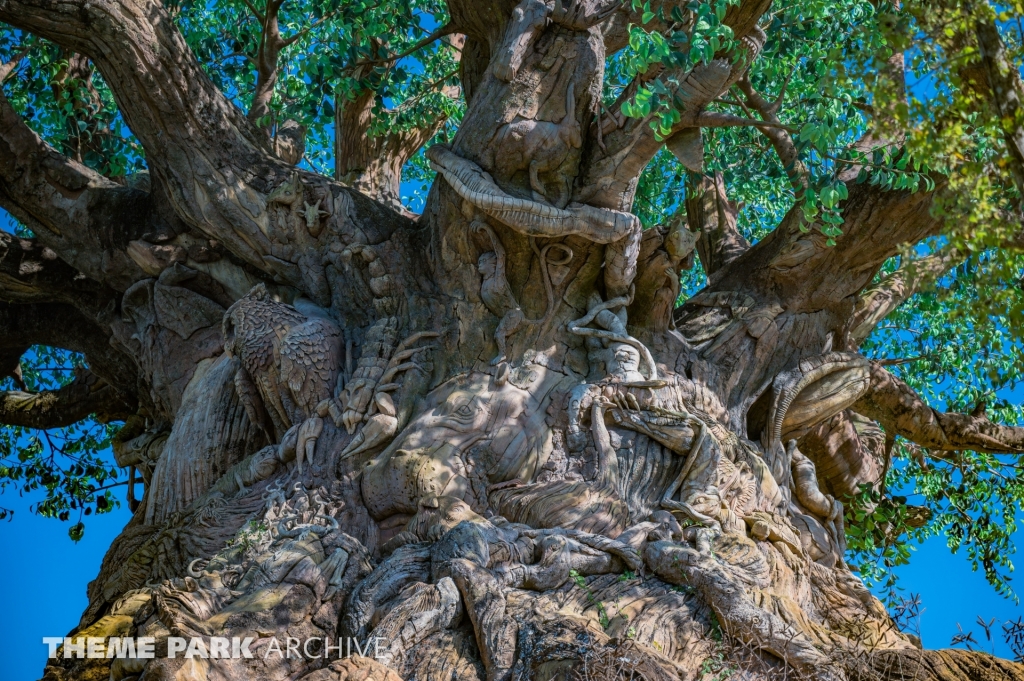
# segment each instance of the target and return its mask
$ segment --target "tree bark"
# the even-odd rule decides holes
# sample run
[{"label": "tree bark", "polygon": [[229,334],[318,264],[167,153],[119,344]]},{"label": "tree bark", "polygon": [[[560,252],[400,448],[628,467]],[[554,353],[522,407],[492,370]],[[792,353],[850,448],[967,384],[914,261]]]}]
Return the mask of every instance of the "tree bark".
[{"label": "tree bark", "polygon": [[[131,522],[108,552],[76,634],[153,636],[159,652],[154,660],[55,659],[47,669],[52,678],[287,678],[317,681],[348,672],[421,679],[593,678],[593,667],[633,661],[648,679],[697,678],[721,628],[730,660],[752,676],[796,673],[821,680],[898,678],[877,659],[913,661],[928,680],[946,673],[932,653],[920,653],[845,563],[844,507],[832,496],[871,476],[856,421],[865,417],[935,450],[1020,451],[1024,431],[972,416],[934,413],[894,377],[850,349],[887,304],[865,289],[888,257],[937,232],[932,193],[890,192],[860,184],[850,190],[843,233],[831,247],[818,225],[802,231],[798,208],[754,246],[740,236],[721,180],[709,181],[686,221],[645,232],[630,210],[639,173],[664,143],[645,120],[600,115],[605,58],[623,45],[624,25],[636,14],[626,2],[450,1],[450,30],[467,36],[460,68],[468,108],[455,137],[425,152],[438,176],[416,222],[374,199],[394,202],[402,164],[431,131],[364,139],[371,92],[340,108],[338,175],[375,197],[289,165],[255,124],[274,79],[268,70],[249,118],[211,85],[163,6],[150,0],[5,0],[0,19],[89,57],[110,84],[127,123],[145,148],[152,181],[148,191],[117,186],[48,147],[0,100],[0,201],[36,232],[36,240],[0,240],[1,369],[33,343],[84,350],[91,368],[135,415],[114,444],[117,461],[140,472],[147,490]],[[724,15],[743,48],[689,70],[658,72],[687,105],[669,143],[691,162],[701,126],[736,123],[704,109],[742,77],[766,39],[757,25],[769,2],[744,0]],[[271,636],[382,639],[388,651],[376,663],[268,656],[190,661],[165,655],[169,636],[255,636],[266,646]],[[80,382],[55,395],[4,395],[0,419],[41,427],[93,411],[111,414],[106,388],[85,393]],[[696,249],[712,279],[707,287],[673,312],[681,271]],[[956,655],[963,669],[990,669],[981,657]],[[847,467],[814,471],[841,449]],[[265,62],[274,65],[274,30],[269,31]],[[904,279],[892,302],[917,285]]]}]

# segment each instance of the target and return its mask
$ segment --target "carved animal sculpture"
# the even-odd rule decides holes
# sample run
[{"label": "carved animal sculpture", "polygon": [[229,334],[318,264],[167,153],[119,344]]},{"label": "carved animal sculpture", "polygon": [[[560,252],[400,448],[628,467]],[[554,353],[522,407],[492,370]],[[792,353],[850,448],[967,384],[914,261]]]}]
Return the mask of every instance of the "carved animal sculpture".
[{"label": "carved animal sculpture", "polygon": [[[549,267],[553,265],[564,265],[573,258],[572,250],[563,244],[555,243],[545,245],[541,250],[531,238],[531,246],[541,265],[547,303],[545,314],[541,319],[527,319],[509,286],[506,275],[506,258],[504,246],[491,227],[485,222],[478,220],[471,225],[474,231],[486,234],[494,251],[483,252],[478,260],[478,270],[482,276],[480,297],[489,311],[500,319],[494,334],[494,339],[499,351],[497,356],[490,363],[494,367],[506,359],[508,338],[526,324],[544,323],[554,313],[555,303]],[[562,251],[564,256],[558,260],[549,259],[549,252],[554,249]]]},{"label": "carved animal sculpture", "polygon": [[293,172],[287,180],[273,190],[267,197],[268,211],[279,227],[274,233],[278,243],[273,244],[270,254],[264,256],[266,262],[280,273],[300,278],[305,282],[307,290],[319,305],[326,307],[331,305],[331,296],[322,259],[314,245],[325,227],[320,218],[330,214],[325,210],[321,210],[322,196],[313,206],[304,201],[305,189],[298,172]]},{"label": "carved animal sculpture", "polygon": [[541,0],[522,0],[514,9],[502,40],[496,51],[497,56],[493,63],[494,77],[509,83],[515,76],[525,57],[542,31],[550,21],[575,31],[583,31],[603,21],[619,7],[620,0],[601,0],[594,2],[579,0],[556,0],[552,3]]},{"label": "carved animal sculpture", "polygon": [[289,206],[295,205],[303,195],[301,180],[298,172],[293,172],[287,180],[270,192],[267,197],[267,203],[277,203]]},{"label": "carved animal sculpture", "polygon": [[569,202],[569,185],[567,180],[559,178],[557,190],[553,193],[541,182],[540,173],[552,172],[559,168],[569,155],[571,149],[579,149],[582,144],[580,128],[575,116],[574,84],[570,81],[566,95],[566,114],[559,123],[529,119],[519,119],[504,125],[496,132],[492,147],[493,151],[492,167],[499,176],[509,178],[521,170],[528,170],[534,200],[546,203],[551,196],[551,203],[561,208]]},{"label": "carved animal sculpture", "polygon": [[264,429],[272,442],[280,442],[291,427],[301,424],[296,456],[300,470],[304,456],[310,456],[323,425],[316,411],[316,405],[332,396],[340,362],[341,331],[328,320],[319,317],[307,318],[291,306],[274,301],[264,285],[260,284],[229,308],[223,322],[224,347],[227,352],[240,358],[241,366],[235,377],[236,389],[250,419]]},{"label": "carved animal sculpture", "polygon": [[323,202],[323,198],[317,200],[315,204],[303,203],[304,208],[303,213],[307,230],[314,238],[318,237],[322,230],[321,218],[330,215],[320,207]]},{"label": "carved animal sculpture", "polygon": [[519,329],[526,320],[525,316],[511,290],[508,283],[505,272],[506,255],[503,245],[489,225],[480,220],[473,223],[473,230],[486,233],[494,250],[483,253],[478,260],[478,270],[483,277],[480,294],[483,301],[488,310],[501,319],[493,335],[499,351],[490,364],[496,365],[506,358],[507,339]]},{"label": "carved animal sculpture", "polygon": [[576,234],[600,244],[606,244],[605,282],[607,294],[613,298],[627,295],[636,273],[636,266],[642,234],[642,227],[638,218],[630,213],[570,202],[564,209],[542,202],[513,197],[500,188],[491,176],[475,163],[456,155],[438,143],[425,152],[432,167],[448,182],[458,195],[486,214],[524,235],[557,238]]},{"label": "carved animal sculpture", "polygon": [[783,436],[799,436],[806,432],[806,423],[828,418],[853,404],[868,389],[870,382],[868,362],[865,358],[855,353],[830,352],[823,355],[802,360],[796,368],[779,374],[773,381],[771,401],[762,438],[769,463],[776,478],[784,481],[788,480],[790,465],[782,444]]}]

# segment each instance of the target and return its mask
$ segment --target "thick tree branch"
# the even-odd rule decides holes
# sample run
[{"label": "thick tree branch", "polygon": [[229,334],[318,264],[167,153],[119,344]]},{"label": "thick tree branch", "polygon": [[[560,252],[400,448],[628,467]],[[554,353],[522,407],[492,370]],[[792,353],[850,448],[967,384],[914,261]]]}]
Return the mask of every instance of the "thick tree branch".
[{"label": "thick tree branch", "polygon": [[691,182],[687,188],[686,203],[687,220],[691,231],[701,232],[696,246],[698,255],[710,281],[714,281],[721,269],[740,256],[751,246],[737,228],[737,207],[728,200],[722,172],[716,172],[714,178],[690,176]]},{"label": "thick tree branch", "polygon": [[782,163],[796,194],[796,202],[800,203],[809,183],[809,172],[800,158],[798,150],[789,132],[781,126],[781,122],[777,115],[778,109],[785,92],[785,86],[776,101],[770,102],[754,89],[746,74],[738,83],[739,88],[743,92],[746,106],[757,112],[764,121],[777,125],[758,129],[768,139]]},{"label": "thick tree branch", "polygon": [[103,74],[113,90],[121,111],[150,156],[163,158],[178,149],[187,150],[186,136],[191,135],[200,140],[222,139],[233,152],[253,147],[246,156],[255,161],[254,150],[268,151],[259,134],[207,78],[165,9],[151,0],[56,3],[49,0],[9,0],[0,6],[0,19],[90,57]]},{"label": "thick tree branch", "polygon": [[[723,54],[707,64],[701,64],[686,72],[676,69],[664,69],[656,76],[671,94],[670,102],[681,112],[680,119],[663,138],[651,124],[659,114],[656,110],[642,118],[599,118],[599,124],[592,129],[590,144],[594,152],[583,169],[576,200],[598,206],[627,211],[631,207],[637,179],[644,168],[668,139],[688,129],[700,127],[705,108],[727,90],[744,74],[763,46],[765,35],[750,18],[756,11],[764,12],[770,3],[759,0],[730,8],[737,10],[738,24],[729,24],[740,38],[739,60],[734,63]],[[624,103],[635,95],[636,87],[627,87],[612,107],[612,111],[619,111]],[[718,125],[725,119],[704,119]],[[650,76],[641,74],[640,81]]]},{"label": "thick tree branch", "polygon": [[[931,215],[932,194],[889,191],[865,184],[851,186],[849,200],[845,202],[843,231],[832,246],[818,227],[801,231],[802,208],[793,207],[778,228],[719,271],[707,287],[675,311],[674,317],[678,330],[694,344],[702,345],[701,356],[706,362],[732,367],[727,379],[710,376],[714,388],[728,395],[729,404],[747,405],[758,398],[759,387],[806,359],[848,346],[849,321],[859,293],[869,284],[886,259],[899,252],[902,244],[913,244],[937,232],[942,222]],[[724,315],[731,320],[722,330],[709,334],[702,328]],[[737,408],[736,419],[744,418],[746,406]]]},{"label": "thick tree branch", "polygon": [[[398,129],[382,135],[370,136],[369,130],[373,122],[373,111],[378,102],[377,92],[367,86],[358,92],[354,98],[341,103],[342,95],[338,97],[339,101],[335,115],[335,177],[349,186],[400,211],[404,210],[401,203],[401,172],[406,162],[438,132],[448,118],[443,115],[435,116],[426,124],[405,129]],[[458,97],[458,89],[443,84],[451,76],[446,76],[429,85],[427,89],[435,88],[452,98]],[[458,62],[466,39],[462,34],[451,35],[448,41]],[[451,34],[446,28],[446,36]]]},{"label": "thick tree branch", "polygon": [[851,409],[880,423],[888,434],[901,436],[931,451],[933,456],[944,458],[943,453],[966,449],[986,453],[1024,452],[1024,427],[1003,426],[992,422],[986,416],[938,412],[925,404],[912,388],[873,361],[871,368],[871,385],[869,390]]},{"label": "thick tree branch", "polygon": [[977,21],[975,30],[988,83],[990,97],[994,108],[1000,120],[1007,149],[1008,165],[1021,195],[1024,196],[1024,85],[1019,70],[1007,53],[995,23],[990,20]]},{"label": "thick tree branch", "polygon": [[24,48],[20,50],[17,50],[12,58],[8,61],[0,64],[0,85],[13,74],[21,60],[28,54],[28,48]]},{"label": "thick tree branch", "polygon": [[[151,172],[166,185],[175,210],[189,222],[204,229],[208,235],[245,254],[254,265],[263,265],[262,259],[231,227],[241,221],[253,232],[260,231],[254,218],[235,208],[228,217],[209,204],[216,202],[221,211],[229,211],[223,186],[241,182],[239,175],[265,186],[267,182],[278,183],[290,172],[286,164],[270,161],[269,142],[209,81],[164,8],[152,0],[128,1],[54,3],[47,0],[13,0],[0,5],[0,19],[90,57],[111,86],[124,118],[145,148]],[[76,200],[84,190],[96,187],[99,180],[76,168],[65,189]]]},{"label": "thick tree branch", "polygon": [[35,232],[40,247],[47,247],[88,278],[122,290],[145,275],[124,251],[131,240],[147,237],[155,241],[159,235],[172,236],[185,227],[176,221],[168,221],[154,204],[153,195],[115,183],[83,165],[58,153],[29,128],[0,91],[0,205]]},{"label": "thick tree branch", "polygon": [[[931,213],[935,192],[889,191],[866,183],[850,187],[849,198],[842,206],[844,221],[841,232],[831,247],[817,225],[806,231],[801,229],[803,217],[800,206],[792,208],[777,228],[727,267],[711,289],[727,291],[742,291],[758,300],[774,303],[792,311],[821,309],[836,305],[863,290],[887,258],[895,255],[903,244],[913,244],[937,233],[943,223]],[[937,183],[944,184],[944,178],[937,178]]]},{"label": "thick tree branch", "polygon": [[[60,348],[84,354],[90,370],[118,391],[128,403],[136,391],[137,377],[135,361],[112,345],[109,328],[101,326],[73,306],[62,303],[44,303],[16,304],[0,303],[0,355],[5,357],[20,356],[29,346],[40,345]],[[10,367],[0,367],[7,372]]]},{"label": "thick tree branch", "polygon": [[53,250],[40,244],[37,239],[23,239],[0,231],[0,301],[17,303],[60,302],[71,304],[94,319],[111,312],[116,304],[117,295],[114,290],[85,276],[57,257]]},{"label": "thick tree branch", "polygon": [[[0,7],[0,19],[89,56],[110,85],[125,120],[145,148],[149,170],[179,217],[188,225],[256,269],[271,273],[279,283],[294,286],[326,305],[330,294],[322,275],[324,253],[342,234],[354,239],[355,223],[375,226],[365,240],[377,244],[401,221],[374,203],[315,174],[298,171],[271,153],[270,142],[208,79],[165,8],[155,0],[77,0],[59,4],[49,0],[7,0]],[[325,210],[344,207],[331,221],[328,229],[317,229],[299,253],[289,241],[291,229],[269,219],[267,208],[272,191],[299,180],[306,201],[319,195]]]},{"label": "thick tree branch", "polygon": [[73,382],[59,389],[32,393],[20,391],[0,391],[0,423],[7,425],[44,429],[68,426],[94,414],[99,421],[105,423],[110,421],[126,419],[134,413],[134,405],[130,404],[113,388],[90,371],[78,368]]},{"label": "thick tree branch", "polygon": [[[872,117],[869,129],[847,150],[856,160],[869,159],[876,149],[886,148],[895,153],[905,141],[907,135],[898,122],[900,117],[895,108],[907,104],[905,56],[903,52],[895,52],[887,61],[879,73],[886,78],[884,82],[890,90],[888,94],[876,93],[875,101],[870,110]],[[861,163],[849,163],[839,173],[838,178],[845,182],[853,182],[865,166]]]},{"label": "thick tree branch", "polygon": [[255,13],[261,25],[260,41],[256,58],[257,78],[254,94],[248,117],[255,122],[269,114],[269,108],[278,76],[278,65],[280,52],[287,45],[280,33],[278,15],[284,0],[268,0],[265,13]]},{"label": "thick tree branch", "polygon": [[903,262],[898,269],[877,283],[864,290],[858,298],[851,322],[850,349],[858,347],[884,318],[924,286],[935,281],[962,261],[966,254],[952,247],[946,247],[931,255],[916,259],[909,259]]},{"label": "thick tree branch", "polygon": [[282,121],[276,125],[270,117],[270,108],[279,75],[279,63],[282,50],[299,39],[307,31],[327,18],[326,16],[319,21],[287,39],[283,38],[280,31],[279,12],[285,0],[268,0],[264,12],[258,12],[250,2],[246,3],[260,23],[261,29],[257,54],[254,60],[257,73],[257,79],[248,118],[272,137],[272,147],[277,156],[286,162],[293,165],[300,162],[305,152],[305,129],[295,121]]},{"label": "thick tree branch", "polygon": [[66,139],[62,145],[61,152],[82,164],[88,155],[106,159],[108,146],[114,134],[102,117],[104,108],[102,100],[93,83],[93,66],[83,55],[65,50],[63,57],[67,62],[59,71],[53,83],[54,96],[58,105],[64,107],[71,105],[70,113],[66,122]]}]

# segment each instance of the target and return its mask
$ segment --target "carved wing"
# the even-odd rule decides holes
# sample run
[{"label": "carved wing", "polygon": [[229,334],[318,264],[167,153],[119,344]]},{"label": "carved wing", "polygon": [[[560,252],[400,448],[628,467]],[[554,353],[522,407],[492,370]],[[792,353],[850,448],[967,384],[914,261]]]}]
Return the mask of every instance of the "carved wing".
[{"label": "carved wing", "polygon": [[337,327],[326,319],[314,318],[294,327],[282,338],[280,346],[281,380],[288,388],[295,404],[307,419],[313,414],[318,403],[332,396],[340,360],[341,333]]},{"label": "carved wing", "polygon": [[274,434],[260,393],[245,368],[239,367],[234,378],[235,389],[239,399],[250,421],[257,427],[262,429],[267,435],[270,441],[274,440]]}]

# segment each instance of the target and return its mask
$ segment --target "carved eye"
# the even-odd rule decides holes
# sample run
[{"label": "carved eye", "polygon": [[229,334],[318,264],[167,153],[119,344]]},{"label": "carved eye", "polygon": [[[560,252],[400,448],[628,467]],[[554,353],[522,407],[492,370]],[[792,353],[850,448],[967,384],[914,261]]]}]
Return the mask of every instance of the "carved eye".
[{"label": "carved eye", "polygon": [[455,414],[466,417],[472,416],[473,412],[471,408],[468,404],[464,404],[455,411]]}]

